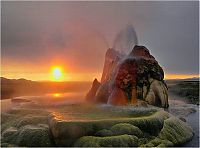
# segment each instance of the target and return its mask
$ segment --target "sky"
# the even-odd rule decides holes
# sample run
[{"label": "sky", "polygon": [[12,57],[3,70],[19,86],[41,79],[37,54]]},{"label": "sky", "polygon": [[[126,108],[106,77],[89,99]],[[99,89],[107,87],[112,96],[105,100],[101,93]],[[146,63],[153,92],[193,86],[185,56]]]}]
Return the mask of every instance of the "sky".
[{"label": "sky", "polygon": [[134,26],[138,40],[138,44],[146,46],[165,71],[166,78],[179,78],[199,76],[199,6],[198,2],[174,1],[169,1],[141,2],[137,1],[127,2],[72,2],[62,1],[58,2],[54,1],[20,2],[10,2],[1,2],[1,76],[9,78],[24,78],[34,80],[51,80],[51,75],[52,67],[56,66],[61,68],[64,74],[64,80],[69,81],[91,81],[96,77],[100,79],[103,68],[105,52],[109,47],[113,47],[113,43],[117,34],[128,25]]}]

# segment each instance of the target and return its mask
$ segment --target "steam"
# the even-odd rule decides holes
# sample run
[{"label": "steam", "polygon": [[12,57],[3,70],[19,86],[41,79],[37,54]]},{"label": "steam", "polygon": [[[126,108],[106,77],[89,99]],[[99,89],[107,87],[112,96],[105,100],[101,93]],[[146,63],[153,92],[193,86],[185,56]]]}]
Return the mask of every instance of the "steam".
[{"label": "steam", "polygon": [[105,36],[99,32],[97,31],[96,30],[96,34],[98,34],[99,38],[100,38],[107,48],[108,50],[109,46],[109,43]]},{"label": "steam", "polygon": [[126,54],[131,53],[129,52],[133,49],[134,45],[138,44],[138,41],[136,33],[134,27],[131,25],[127,25],[127,27],[126,28],[121,30],[117,35],[114,41],[114,43],[113,48],[121,53]]}]

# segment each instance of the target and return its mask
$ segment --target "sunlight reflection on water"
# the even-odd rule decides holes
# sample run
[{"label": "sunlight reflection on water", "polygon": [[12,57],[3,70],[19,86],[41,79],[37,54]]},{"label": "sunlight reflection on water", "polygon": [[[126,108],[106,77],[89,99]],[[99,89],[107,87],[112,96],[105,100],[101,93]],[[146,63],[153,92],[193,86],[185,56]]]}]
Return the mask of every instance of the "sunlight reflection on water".
[{"label": "sunlight reflection on water", "polygon": [[56,92],[54,93],[48,93],[43,96],[44,97],[65,97],[65,98],[77,96],[84,96],[85,93],[80,92],[82,93],[73,92],[69,92],[65,93]]},{"label": "sunlight reflection on water", "polygon": [[52,106],[66,104],[71,104],[84,102],[85,99],[84,98],[85,93],[81,92],[70,92],[68,93],[49,93],[44,95],[36,96],[23,96],[17,97],[10,99],[1,100],[1,112],[6,112],[13,108],[13,107],[20,106],[27,106],[25,105],[33,106],[30,104],[42,106],[44,107],[47,106]]}]

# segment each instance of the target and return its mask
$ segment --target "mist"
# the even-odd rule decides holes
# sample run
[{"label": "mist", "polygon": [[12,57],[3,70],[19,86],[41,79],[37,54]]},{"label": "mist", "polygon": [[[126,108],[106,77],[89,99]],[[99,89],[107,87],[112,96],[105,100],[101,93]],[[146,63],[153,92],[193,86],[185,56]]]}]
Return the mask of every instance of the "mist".
[{"label": "mist", "polygon": [[138,40],[137,37],[136,32],[133,26],[129,24],[129,25],[126,26],[126,28],[122,29],[117,35],[115,38],[113,48],[121,53],[129,54],[133,48],[134,46],[138,44]]}]

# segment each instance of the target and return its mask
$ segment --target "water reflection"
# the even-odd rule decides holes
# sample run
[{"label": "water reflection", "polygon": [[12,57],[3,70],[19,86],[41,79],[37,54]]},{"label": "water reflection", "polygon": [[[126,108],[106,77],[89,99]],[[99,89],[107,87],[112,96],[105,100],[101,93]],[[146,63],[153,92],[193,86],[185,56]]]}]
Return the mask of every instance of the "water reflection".
[{"label": "water reflection", "polygon": [[23,96],[17,97],[10,99],[0,100],[1,106],[0,112],[4,112],[8,111],[14,107],[22,107],[30,106],[28,107],[35,106],[45,107],[50,106],[54,106],[66,104],[72,104],[81,103],[85,101],[84,97],[85,93],[83,92],[75,92],[59,93],[55,92],[57,93],[50,93],[38,96]]},{"label": "water reflection", "polygon": [[66,93],[54,92],[56,93],[49,93],[44,95],[43,97],[47,97],[48,99],[53,97],[54,99],[56,97],[68,99],[69,98],[75,97],[76,95],[76,97],[79,96],[84,97],[84,94],[86,93],[80,92],[66,92],[68,93],[64,92]]}]

